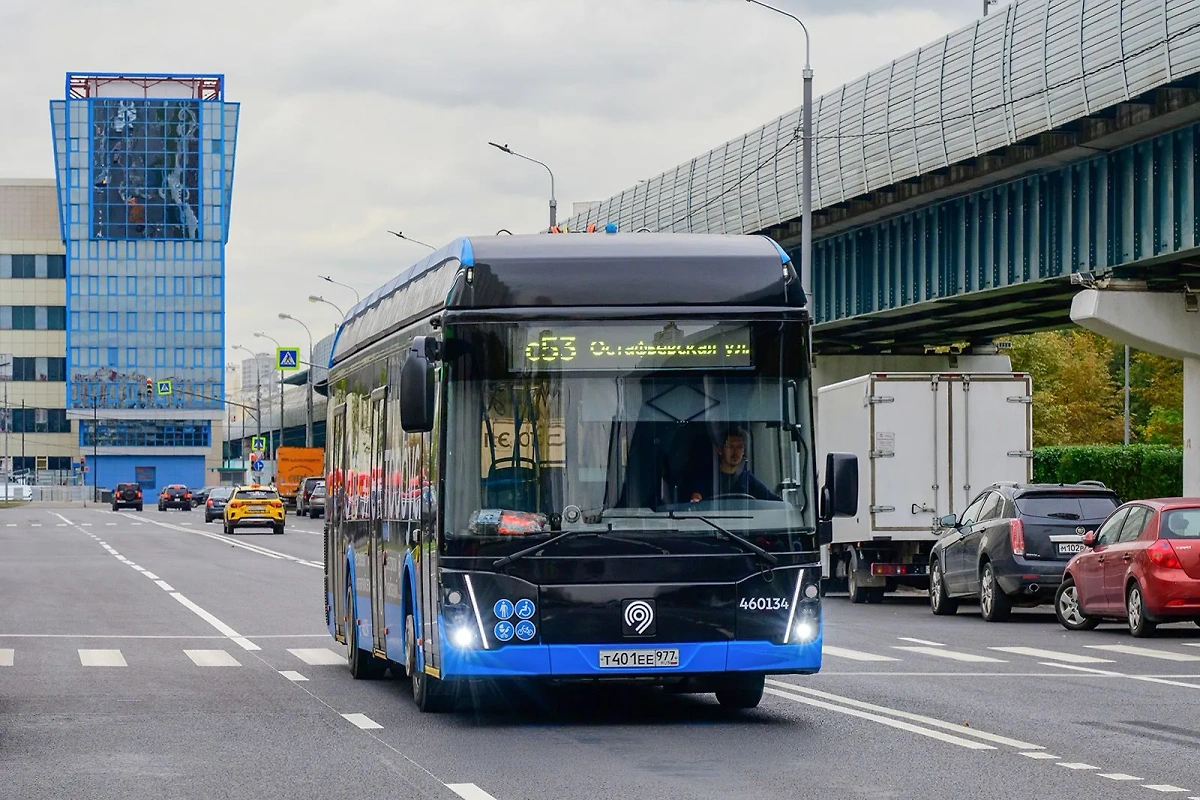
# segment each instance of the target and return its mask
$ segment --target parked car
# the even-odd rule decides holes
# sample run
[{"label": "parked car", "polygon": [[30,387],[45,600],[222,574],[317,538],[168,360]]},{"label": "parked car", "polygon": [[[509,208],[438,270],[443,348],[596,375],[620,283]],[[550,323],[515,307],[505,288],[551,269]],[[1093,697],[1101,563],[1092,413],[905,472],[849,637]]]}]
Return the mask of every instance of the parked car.
[{"label": "parked car", "polygon": [[325,514],[326,487],[324,482],[321,482],[313,489],[309,504],[309,517],[314,519],[318,517],[324,518]]},{"label": "parked car", "polygon": [[271,526],[276,534],[283,534],[285,530],[285,512],[282,499],[277,491],[260,486],[236,487],[227,503],[223,512],[224,530],[225,534],[232,534],[238,527],[257,526]]},{"label": "parked car", "polygon": [[224,514],[224,509],[233,492],[233,488],[226,486],[218,486],[212,488],[205,502],[205,523],[211,523],[214,519],[223,518]]},{"label": "parked car", "polygon": [[312,492],[316,485],[324,482],[324,478],[320,476],[312,476],[300,479],[296,495],[296,510],[297,516],[311,515],[309,514]]},{"label": "parked car", "polygon": [[140,513],[143,509],[143,494],[139,483],[119,483],[112,493],[112,511],[118,511],[122,508],[134,508]]},{"label": "parked car", "polygon": [[1060,623],[1069,630],[1091,630],[1104,619],[1123,620],[1134,637],[1151,636],[1159,623],[1192,620],[1200,625],[1200,498],[1170,498],[1134,501],[1121,506],[1094,531],[1088,531],[1083,538],[1085,549],[1069,562],[1055,600],[1055,611]]},{"label": "parked car", "polygon": [[962,599],[978,599],[983,619],[990,622],[1006,620],[1014,606],[1031,607],[1053,600],[1068,561],[1083,548],[1083,535],[1104,520],[1121,503],[1115,493],[1098,482],[1071,484],[1025,484],[1004,482],[993,484],[981,492],[957,518],[950,514],[939,521],[946,531],[935,545],[930,556],[930,604],[934,615],[954,614]]},{"label": "parked car", "polygon": [[163,488],[158,497],[158,511],[164,511],[170,508],[176,508],[182,510],[192,510],[192,496],[189,488],[182,484],[172,484]]}]

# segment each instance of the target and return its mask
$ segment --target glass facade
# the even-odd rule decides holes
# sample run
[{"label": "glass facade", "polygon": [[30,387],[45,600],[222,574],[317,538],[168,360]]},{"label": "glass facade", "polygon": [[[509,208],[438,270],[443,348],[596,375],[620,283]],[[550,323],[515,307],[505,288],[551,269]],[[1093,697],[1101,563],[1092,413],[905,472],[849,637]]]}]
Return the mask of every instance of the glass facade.
[{"label": "glass facade", "polygon": [[[239,106],[225,101],[221,76],[171,75],[67,75],[66,98],[51,103],[61,228],[66,247],[67,307],[44,310],[48,327],[61,321],[67,332],[67,407],[69,415],[89,421],[80,431],[81,444],[92,446],[92,416],[100,418],[100,444],[127,447],[199,447],[211,444],[211,421],[224,418],[224,299],[222,289]],[[170,396],[147,392],[147,380],[173,382]],[[120,411],[120,421],[103,419],[105,410]]]}]

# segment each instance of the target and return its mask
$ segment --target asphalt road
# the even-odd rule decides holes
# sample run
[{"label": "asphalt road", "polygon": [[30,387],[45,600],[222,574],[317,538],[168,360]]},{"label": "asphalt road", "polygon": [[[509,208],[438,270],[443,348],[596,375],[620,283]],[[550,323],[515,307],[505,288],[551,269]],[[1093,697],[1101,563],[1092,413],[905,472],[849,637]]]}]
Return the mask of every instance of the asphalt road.
[{"label": "asphalt road", "polygon": [[843,598],[826,598],[825,665],[819,676],[772,679],[760,708],[729,715],[712,698],[620,689],[537,692],[501,687],[453,713],[426,716],[415,711],[405,681],[353,681],[344,665],[344,651],[324,630],[321,585],[321,522],[289,517],[287,534],[241,533],[230,539],[200,513],[31,508],[0,512],[0,798],[302,798],[381,797],[558,800],[582,798],[1109,798],[1200,797],[1200,627],[1166,626],[1155,640],[1133,640],[1118,625],[1068,634],[1047,611],[1017,612],[1012,623],[986,624],[969,608],[952,618],[933,618],[922,598],[892,599],[882,605],[852,606]]}]

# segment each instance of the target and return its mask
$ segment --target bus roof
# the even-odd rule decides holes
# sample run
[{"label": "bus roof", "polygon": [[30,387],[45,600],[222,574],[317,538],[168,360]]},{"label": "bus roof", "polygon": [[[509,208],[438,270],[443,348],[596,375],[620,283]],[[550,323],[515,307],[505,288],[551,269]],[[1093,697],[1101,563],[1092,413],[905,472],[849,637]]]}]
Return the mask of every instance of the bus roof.
[{"label": "bus roof", "polygon": [[[444,308],[484,308],[592,306],[719,305],[798,307],[804,304],[797,281],[787,285],[782,267],[792,260],[778,244],[764,236],[653,233],[621,234],[594,233],[479,236],[459,238],[396,275],[353,307],[339,327],[330,356],[330,366],[394,331]],[[456,279],[461,268],[474,268],[470,287]]]}]

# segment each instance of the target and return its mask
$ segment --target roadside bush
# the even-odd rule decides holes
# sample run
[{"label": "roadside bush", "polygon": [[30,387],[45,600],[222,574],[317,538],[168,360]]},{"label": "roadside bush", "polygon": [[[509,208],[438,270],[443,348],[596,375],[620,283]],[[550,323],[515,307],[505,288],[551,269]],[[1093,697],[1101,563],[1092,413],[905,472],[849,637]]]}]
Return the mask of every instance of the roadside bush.
[{"label": "roadside bush", "polygon": [[1116,491],[1122,502],[1147,498],[1179,496],[1182,491],[1182,449],[1170,445],[1128,445],[1051,446],[1035,448],[1033,470],[1035,483],[1072,483],[1082,480],[1097,480]]}]

